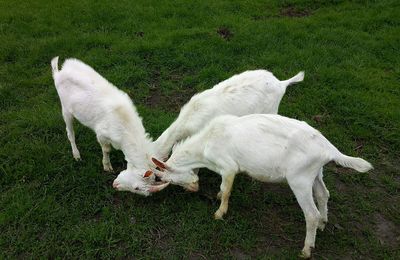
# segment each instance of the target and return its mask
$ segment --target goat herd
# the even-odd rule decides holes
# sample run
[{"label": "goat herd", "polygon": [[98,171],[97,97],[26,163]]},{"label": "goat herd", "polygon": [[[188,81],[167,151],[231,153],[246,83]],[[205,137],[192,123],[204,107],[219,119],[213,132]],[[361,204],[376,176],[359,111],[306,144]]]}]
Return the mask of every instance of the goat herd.
[{"label": "goat herd", "polygon": [[[278,115],[278,107],[288,85],[303,81],[303,71],[288,80],[280,81],[271,72],[264,70],[247,71],[232,77],[209,89],[195,95],[183,106],[177,119],[156,141],[152,142],[145,130],[134,105],[128,95],[111,84],[88,65],[76,59],[67,59],[59,71],[57,56],[51,62],[54,81],[60,100],[68,138],[71,144],[73,156],[78,161],[81,157],[75,141],[73,126],[74,118],[95,132],[103,153],[102,163],[105,171],[113,171],[109,156],[111,146],[122,151],[127,162],[127,169],[122,171],[114,181],[113,187],[120,191],[128,191],[146,196],[162,190],[170,184],[179,185],[190,191],[198,191],[199,187],[198,169],[205,167],[223,177],[217,197],[221,200],[220,208],[215,212],[215,219],[222,219],[228,208],[228,202],[235,176],[241,171],[258,180],[265,182],[279,182],[286,181],[292,190],[304,214],[306,222],[306,236],[301,256],[307,258],[311,257],[311,250],[314,246],[317,228],[323,230],[327,221],[327,205],[329,194],[323,180],[323,166],[331,161],[343,166],[352,168],[360,172],[365,172],[373,168],[371,164],[362,159],[344,155],[318,131],[304,122]],[[316,199],[318,208],[314,202],[313,195]]]}]

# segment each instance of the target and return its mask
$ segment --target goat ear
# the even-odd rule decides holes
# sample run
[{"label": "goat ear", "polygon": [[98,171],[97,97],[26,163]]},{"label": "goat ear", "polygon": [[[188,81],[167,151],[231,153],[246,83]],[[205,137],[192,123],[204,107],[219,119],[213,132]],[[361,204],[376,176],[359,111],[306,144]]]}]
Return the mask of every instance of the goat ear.
[{"label": "goat ear", "polygon": [[164,183],[159,185],[154,185],[150,186],[149,191],[151,193],[158,192],[162,190],[169,185],[169,182],[166,182],[168,183]]},{"label": "goat ear", "polygon": [[149,177],[154,173],[150,170],[148,170],[148,172],[147,170],[143,176],[145,178]]},{"label": "goat ear", "polygon": [[165,163],[162,162],[158,160],[153,157],[152,156],[152,161],[156,166],[160,168],[161,171],[165,170],[163,169],[168,169],[168,168]]}]

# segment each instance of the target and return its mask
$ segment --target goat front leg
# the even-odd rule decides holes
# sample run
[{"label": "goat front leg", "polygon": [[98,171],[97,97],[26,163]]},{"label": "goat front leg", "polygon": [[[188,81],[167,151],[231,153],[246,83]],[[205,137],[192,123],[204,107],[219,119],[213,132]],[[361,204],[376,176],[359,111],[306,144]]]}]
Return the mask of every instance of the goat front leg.
[{"label": "goat front leg", "polygon": [[111,164],[109,155],[111,150],[111,145],[100,137],[97,138],[101,146],[102,150],[103,156],[102,160],[103,166],[104,171],[109,172],[113,172],[113,169]]},{"label": "goat front leg", "polygon": [[222,220],[228,209],[228,204],[231,191],[235,176],[235,173],[228,173],[230,174],[223,173],[222,176],[222,181],[219,194],[220,194],[221,203],[219,209],[215,212],[214,216],[216,220],[217,219]]}]

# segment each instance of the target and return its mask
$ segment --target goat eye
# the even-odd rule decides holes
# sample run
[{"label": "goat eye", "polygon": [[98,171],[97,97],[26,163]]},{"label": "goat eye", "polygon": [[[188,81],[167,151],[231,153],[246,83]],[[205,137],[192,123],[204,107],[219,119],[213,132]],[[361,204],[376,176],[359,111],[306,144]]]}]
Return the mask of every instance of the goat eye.
[{"label": "goat eye", "polygon": [[135,190],[139,190],[139,187],[136,187]]}]

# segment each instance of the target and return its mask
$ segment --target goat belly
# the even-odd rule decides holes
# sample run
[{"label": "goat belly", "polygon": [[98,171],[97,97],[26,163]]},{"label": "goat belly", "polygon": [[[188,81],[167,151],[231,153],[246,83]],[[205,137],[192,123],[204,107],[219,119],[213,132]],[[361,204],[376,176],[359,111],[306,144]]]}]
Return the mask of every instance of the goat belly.
[{"label": "goat belly", "polygon": [[275,183],[284,182],[286,179],[285,175],[283,170],[278,167],[279,168],[273,169],[266,169],[262,171],[250,171],[252,172],[247,171],[246,173],[251,177],[259,181],[264,182],[268,182]]}]

